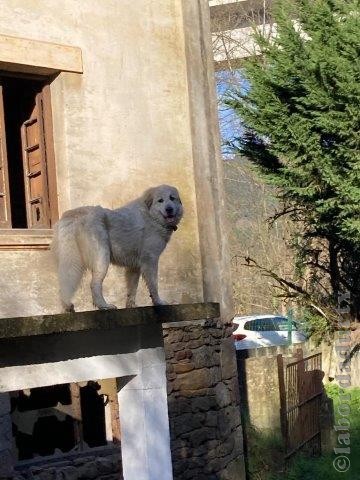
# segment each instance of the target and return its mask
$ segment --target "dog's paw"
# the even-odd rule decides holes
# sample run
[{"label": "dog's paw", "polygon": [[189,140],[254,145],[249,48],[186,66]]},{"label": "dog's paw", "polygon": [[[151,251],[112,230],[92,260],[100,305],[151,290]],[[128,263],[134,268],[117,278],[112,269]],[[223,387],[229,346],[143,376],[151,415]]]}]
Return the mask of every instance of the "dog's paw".
[{"label": "dog's paw", "polygon": [[158,299],[157,301],[153,303],[155,305],[153,306],[169,305],[169,303],[161,299]]},{"label": "dog's paw", "polygon": [[136,308],[136,303],[133,301],[127,301],[126,304],[126,308]]},{"label": "dog's paw", "polygon": [[75,313],[75,309],[73,304],[72,303],[68,305],[65,305],[64,303],[63,308],[65,313]]},{"label": "dog's paw", "polygon": [[117,306],[112,304],[107,304],[98,306],[96,307],[100,310],[112,310],[117,309]]}]

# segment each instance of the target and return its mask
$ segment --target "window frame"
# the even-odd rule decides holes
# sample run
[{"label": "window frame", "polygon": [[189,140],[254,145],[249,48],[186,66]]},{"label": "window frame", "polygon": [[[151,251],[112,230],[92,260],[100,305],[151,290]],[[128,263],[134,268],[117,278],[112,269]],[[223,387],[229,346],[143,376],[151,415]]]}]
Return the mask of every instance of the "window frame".
[{"label": "window frame", "polygon": [[[52,230],[53,226],[59,218],[56,170],[53,129],[51,97],[51,91],[50,84],[57,75],[43,75],[29,74],[0,70],[0,80],[2,77],[27,79],[41,82],[43,126],[43,135],[45,147],[45,153],[46,173],[48,190],[46,197],[49,207],[48,209],[50,228],[14,228],[12,227],[0,228],[0,250],[48,249],[52,238]],[[11,200],[9,196],[9,208],[11,204]],[[10,185],[7,185],[8,190]]]}]

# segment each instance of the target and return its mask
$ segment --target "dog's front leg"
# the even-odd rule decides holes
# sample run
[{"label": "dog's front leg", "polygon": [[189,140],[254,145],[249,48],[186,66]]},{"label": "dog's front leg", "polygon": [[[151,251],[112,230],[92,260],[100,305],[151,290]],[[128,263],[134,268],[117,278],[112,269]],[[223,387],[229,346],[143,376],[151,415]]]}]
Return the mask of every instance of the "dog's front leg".
[{"label": "dog's front leg", "polygon": [[154,259],[147,259],[147,261],[142,264],[141,269],[142,274],[149,291],[152,301],[154,305],[167,305],[167,302],[163,301],[159,296],[158,291],[158,258]]},{"label": "dog's front leg", "polygon": [[136,269],[126,268],[125,275],[127,289],[127,293],[126,308],[131,308],[136,307],[135,298],[136,300],[136,294],[138,286],[140,274],[140,269]]}]

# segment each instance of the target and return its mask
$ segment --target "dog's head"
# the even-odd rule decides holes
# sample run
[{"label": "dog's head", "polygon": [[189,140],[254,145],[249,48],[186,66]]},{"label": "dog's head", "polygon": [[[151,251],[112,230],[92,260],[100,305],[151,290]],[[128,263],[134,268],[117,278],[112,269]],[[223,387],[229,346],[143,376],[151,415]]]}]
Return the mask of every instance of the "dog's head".
[{"label": "dog's head", "polygon": [[150,188],[144,192],[143,197],[144,202],[149,211],[150,216],[165,227],[174,228],[174,229],[181,219],[183,214],[183,209],[181,200],[178,191],[175,187],[166,185],[161,185],[159,186]]}]

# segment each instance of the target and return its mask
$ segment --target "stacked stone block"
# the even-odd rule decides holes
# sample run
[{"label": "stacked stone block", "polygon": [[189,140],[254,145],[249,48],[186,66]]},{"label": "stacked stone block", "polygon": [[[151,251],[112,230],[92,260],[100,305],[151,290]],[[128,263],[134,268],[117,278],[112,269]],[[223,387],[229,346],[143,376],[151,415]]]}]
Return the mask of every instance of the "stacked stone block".
[{"label": "stacked stone block", "polygon": [[101,454],[75,455],[56,460],[48,460],[42,464],[23,469],[19,468],[16,477],[12,480],[121,480],[121,454],[119,450],[116,454],[112,449],[108,451],[104,450]]},{"label": "stacked stone block", "polygon": [[242,439],[242,432],[239,407],[239,396],[236,361],[231,333],[231,326],[225,327],[217,318],[198,322],[185,322],[164,325],[164,340],[167,363],[168,399],[172,457],[174,474],[174,480],[238,480],[245,479]]}]

